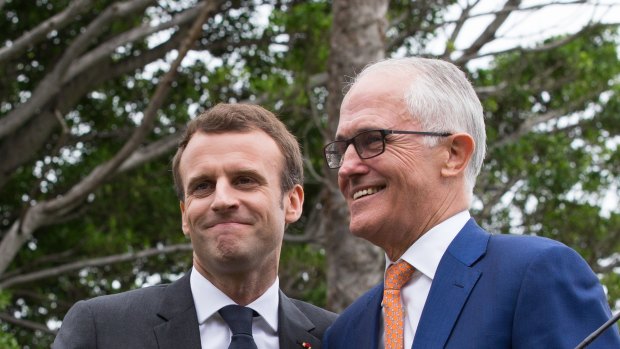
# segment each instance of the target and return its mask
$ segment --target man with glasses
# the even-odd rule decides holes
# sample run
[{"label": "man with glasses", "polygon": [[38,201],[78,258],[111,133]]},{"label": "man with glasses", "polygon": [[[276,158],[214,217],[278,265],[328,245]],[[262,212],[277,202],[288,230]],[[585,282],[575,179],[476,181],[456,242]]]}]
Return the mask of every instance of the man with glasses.
[{"label": "man with glasses", "polygon": [[[382,248],[386,255],[386,270],[384,282],[372,289],[346,309],[326,333],[323,345],[330,349],[361,348],[458,348],[487,349],[510,348],[573,348],[610,318],[611,314],[603,289],[588,265],[575,251],[556,241],[530,236],[492,235],[480,228],[468,213],[476,178],[484,160],[486,138],[482,107],[471,85],[461,71],[452,64],[438,60],[415,58],[385,60],[369,66],[360,73],[343,100],[335,141],[325,146],[324,153],[328,167],[338,170],[338,184],[350,211],[350,232]],[[620,348],[620,337],[616,326],[604,332],[589,348]]]}]

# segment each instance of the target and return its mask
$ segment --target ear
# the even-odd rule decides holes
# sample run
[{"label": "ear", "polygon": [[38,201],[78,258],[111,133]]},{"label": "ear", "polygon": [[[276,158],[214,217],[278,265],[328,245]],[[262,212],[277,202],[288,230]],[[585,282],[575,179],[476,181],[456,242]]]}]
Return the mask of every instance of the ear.
[{"label": "ear", "polygon": [[186,237],[189,237],[189,231],[190,233],[189,224],[187,221],[185,213],[185,203],[182,201],[180,201],[180,207],[182,218],[182,228],[183,232]]},{"label": "ear", "polygon": [[286,224],[292,223],[298,220],[302,214],[304,198],[304,191],[301,185],[297,184],[289,191],[285,198],[284,206],[285,210],[285,220]]},{"label": "ear", "polygon": [[471,135],[464,133],[458,133],[449,137],[449,154],[441,170],[442,177],[453,177],[464,173],[475,149],[475,142]]}]

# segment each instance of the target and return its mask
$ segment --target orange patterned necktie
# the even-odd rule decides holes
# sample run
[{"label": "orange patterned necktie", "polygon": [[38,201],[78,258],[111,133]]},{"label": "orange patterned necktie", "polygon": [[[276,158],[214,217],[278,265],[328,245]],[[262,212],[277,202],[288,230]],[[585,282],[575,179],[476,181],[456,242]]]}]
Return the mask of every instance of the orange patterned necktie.
[{"label": "orange patterned necktie", "polygon": [[400,292],[401,287],[409,281],[415,270],[412,266],[403,260],[389,266],[386,273],[384,288],[383,300],[382,304],[384,309],[384,321],[385,349],[403,349],[404,345],[404,313],[403,306],[401,301]]}]

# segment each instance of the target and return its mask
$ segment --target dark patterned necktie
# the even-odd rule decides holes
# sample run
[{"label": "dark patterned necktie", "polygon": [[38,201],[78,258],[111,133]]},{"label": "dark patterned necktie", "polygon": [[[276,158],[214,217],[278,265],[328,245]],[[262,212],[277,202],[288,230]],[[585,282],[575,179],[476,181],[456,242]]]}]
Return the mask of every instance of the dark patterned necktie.
[{"label": "dark patterned necktie", "polygon": [[250,308],[237,305],[229,305],[220,309],[219,313],[228,325],[232,332],[231,342],[228,349],[258,349],[252,335],[252,322],[254,311]]}]

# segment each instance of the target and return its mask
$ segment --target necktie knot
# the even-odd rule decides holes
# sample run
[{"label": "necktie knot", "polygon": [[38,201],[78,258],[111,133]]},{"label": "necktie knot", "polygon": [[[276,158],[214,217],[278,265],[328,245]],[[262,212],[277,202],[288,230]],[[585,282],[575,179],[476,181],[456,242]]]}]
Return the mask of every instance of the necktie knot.
[{"label": "necktie knot", "polygon": [[230,328],[232,333],[231,341],[229,349],[256,349],[256,345],[252,336],[252,320],[254,316],[254,311],[250,308],[237,305],[227,305],[219,310],[219,313]]},{"label": "necktie knot", "polygon": [[385,290],[400,290],[404,284],[406,284],[411,278],[415,270],[410,264],[403,260],[389,266],[386,272],[385,283]]}]

